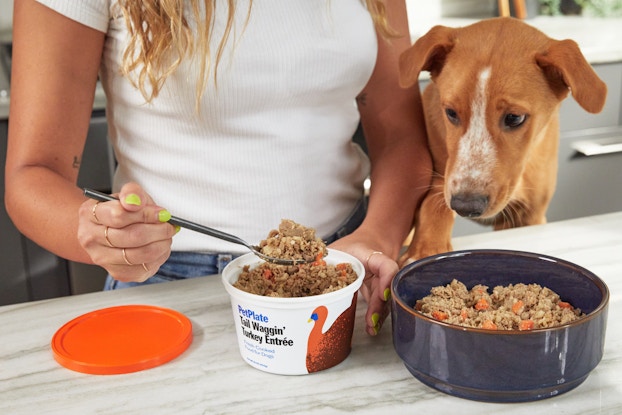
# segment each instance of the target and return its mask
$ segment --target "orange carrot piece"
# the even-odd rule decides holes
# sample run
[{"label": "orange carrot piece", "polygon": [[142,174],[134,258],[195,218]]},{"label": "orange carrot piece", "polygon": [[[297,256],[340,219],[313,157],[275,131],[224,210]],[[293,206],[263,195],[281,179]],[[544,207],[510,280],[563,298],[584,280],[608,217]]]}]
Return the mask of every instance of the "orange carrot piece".
[{"label": "orange carrot piece", "polygon": [[512,312],[515,314],[519,314],[524,306],[524,302],[522,300],[518,300],[517,302],[512,305]]},{"label": "orange carrot piece", "polygon": [[326,265],[326,263],[323,258],[323,253],[319,253],[316,257],[314,263],[313,261],[312,265],[317,266],[321,266]]},{"label": "orange carrot piece", "polygon": [[521,331],[525,331],[532,330],[534,327],[534,322],[531,320],[521,320],[519,324],[519,330]]},{"label": "orange carrot piece", "polygon": [[432,317],[440,321],[442,321],[448,319],[448,314],[442,311],[434,311],[430,314],[432,314]]},{"label": "orange carrot piece", "polygon": [[477,310],[486,310],[489,308],[489,304],[487,300],[484,298],[480,298],[477,302],[474,307]]},{"label": "orange carrot piece", "polygon": [[563,301],[559,301],[558,304],[559,307],[562,308],[572,309],[573,308],[571,304],[567,302]]},{"label": "orange carrot piece", "polygon": [[498,328],[496,324],[490,320],[487,320],[482,323],[482,328],[484,329],[493,330],[497,330],[497,328]]}]

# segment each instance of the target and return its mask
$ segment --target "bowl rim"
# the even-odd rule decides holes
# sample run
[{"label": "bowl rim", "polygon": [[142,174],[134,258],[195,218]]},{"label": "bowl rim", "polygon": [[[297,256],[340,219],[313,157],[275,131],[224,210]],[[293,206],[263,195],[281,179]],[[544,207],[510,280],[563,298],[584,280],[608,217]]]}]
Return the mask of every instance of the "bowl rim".
[{"label": "bowl rim", "polygon": [[327,247],[328,253],[324,260],[334,260],[334,264],[346,262],[350,262],[354,270],[357,274],[357,279],[347,286],[332,292],[317,295],[300,297],[271,297],[254,294],[236,288],[227,277],[231,269],[236,266],[241,268],[245,265],[257,266],[266,262],[252,253],[248,253],[240,256],[231,261],[224,269],[221,276],[221,280],[227,292],[238,297],[254,303],[263,303],[269,306],[286,305],[302,305],[308,303],[324,302],[327,303],[332,299],[339,299],[348,294],[357,292],[364,280],[366,271],[362,263],[354,256],[345,252]]},{"label": "bowl rim", "polygon": [[[544,254],[526,251],[503,249],[465,249],[433,255],[415,261],[403,268],[396,274],[391,283],[391,295],[394,302],[414,317],[446,328],[466,332],[471,332],[489,335],[516,335],[520,336],[560,330],[575,326],[581,325],[597,317],[608,305],[610,296],[608,287],[604,281],[591,271],[575,263],[559,258]],[[494,330],[462,326],[437,320],[419,312],[405,302],[397,293],[397,285],[407,271],[411,269],[444,259],[469,255],[485,255],[490,254],[513,256],[521,256],[555,262],[565,266],[576,268],[599,288],[603,297],[597,307],[588,314],[568,323],[551,327],[523,331],[517,330]]]}]

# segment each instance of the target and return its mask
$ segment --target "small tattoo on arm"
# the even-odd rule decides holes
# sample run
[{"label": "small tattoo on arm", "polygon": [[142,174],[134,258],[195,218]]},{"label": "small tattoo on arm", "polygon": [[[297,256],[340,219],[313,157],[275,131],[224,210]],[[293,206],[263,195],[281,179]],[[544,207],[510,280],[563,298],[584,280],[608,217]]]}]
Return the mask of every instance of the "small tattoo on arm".
[{"label": "small tattoo on arm", "polygon": [[367,94],[366,93],[360,94],[362,95],[357,96],[356,100],[358,104],[359,105],[363,106],[366,105]]}]

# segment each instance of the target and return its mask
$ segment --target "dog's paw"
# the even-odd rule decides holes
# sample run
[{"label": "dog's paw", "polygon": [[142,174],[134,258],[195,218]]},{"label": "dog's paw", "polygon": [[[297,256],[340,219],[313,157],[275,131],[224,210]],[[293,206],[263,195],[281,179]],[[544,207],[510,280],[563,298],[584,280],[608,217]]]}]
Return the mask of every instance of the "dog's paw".
[{"label": "dog's paw", "polygon": [[426,254],[421,252],[408,250],[399,257],[398,261],[398,265],[401,269],[402,268],[412,263],[429,255]]},{"label": "dog's paw", "polygon": [[415,261],[417,260],[406,253],[403,253],[398,259],[398,264],[399,268],[402,268],[406,266]]}]

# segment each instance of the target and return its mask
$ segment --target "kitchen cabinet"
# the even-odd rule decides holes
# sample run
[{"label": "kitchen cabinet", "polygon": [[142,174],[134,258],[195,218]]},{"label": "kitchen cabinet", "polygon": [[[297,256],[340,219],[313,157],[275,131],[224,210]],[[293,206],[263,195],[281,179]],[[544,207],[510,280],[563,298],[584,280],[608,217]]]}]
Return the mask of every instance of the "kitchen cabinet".
[{"label": "kitchen cabinet", "polygon": [[573,98],[569,96],[562,104],[560,112],[560,130],[563,136],[567,132],[586,131],[593,128],[616,127],[622,125],[622,62],[613,62],[615,63],[599,64],[593,65],[594,69],[602,80],[607,84],[608,92],[607,100],[605,106],[601,112],[597,114],[591,114],[582,109]]},{"label": "kitchen cabinet", "polygon": [[[583,111],[574,100],[568,99],[563,103],[560,119],[560,141],[558,183],[556,192],[548,213],[549,220],[558,220],[622,210],[622,136],[622,62],[595,65],[595,70],[608,86],[608,98],[605,107],[601,113],[594,115]],[[589,153],[588,149],[596,149],[596,154]],[[599,155],[598,150],[603,150]]]}]

